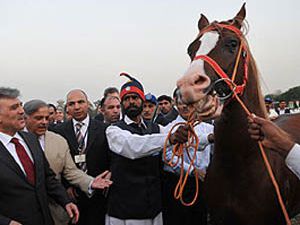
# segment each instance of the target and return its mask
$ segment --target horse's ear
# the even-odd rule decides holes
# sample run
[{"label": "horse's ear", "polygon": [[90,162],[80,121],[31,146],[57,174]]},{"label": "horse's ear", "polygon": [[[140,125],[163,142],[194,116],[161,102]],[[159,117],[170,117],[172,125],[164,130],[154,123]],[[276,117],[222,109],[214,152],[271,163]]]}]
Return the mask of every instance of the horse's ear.
[{"label": "horse's ear", "polygon": [[204,28],[209,25],[209,22],[207,18],[202,14],[201,15],[201,16],[198,22],[198,28],[200,32],[203,28]]},{"label": "horse's ear", "polygon": [[234,18],[233,21],[234,21],[234,25],[240,29],[246,16],[246,12],[245,5],[247,3],[244,3],[241,8],[240,10]]}]

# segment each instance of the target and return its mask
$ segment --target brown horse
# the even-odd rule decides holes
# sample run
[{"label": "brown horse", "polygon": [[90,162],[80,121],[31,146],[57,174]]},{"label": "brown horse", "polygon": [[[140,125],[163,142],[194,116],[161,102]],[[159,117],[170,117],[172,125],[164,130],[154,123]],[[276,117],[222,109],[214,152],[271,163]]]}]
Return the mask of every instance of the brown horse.
[{"label": "brown horse", "polygon": [[[225,102],[223,110],[215,125],[215,151],[207,174],[205,188],[210,215],[213,224],[224,225],[274,225],[285,224],[284,217],[277,199],[275,191],[265,166],[257,143],[251,139],[247,131],[247,115],[237,100],[233,96],[233,89],[251,112],[257,115],[265,117],[266,113],[260,89],[256,66],[241,29],[246,13],[244,4],[240,11],[233,19],[226,21],[209,23],[203,14],[198,22],[199,34],[188,48],[188,53],[192,60],[191,64],[186,73],[178,82],[183,101],[187,103],[193,103],[206,100],[207,96],[216,94]],[[294,216],[300,210],[300,183],[296,176],[286,167],[283,157],[275,151],[265,149],[274,173],[280,188],[281,193],[290,216]],[[296,141],[300,144],[300,114],[283,117],[278,119],[278,124],[293,136]],[[225,75],[234,81],[228,80]]]}]

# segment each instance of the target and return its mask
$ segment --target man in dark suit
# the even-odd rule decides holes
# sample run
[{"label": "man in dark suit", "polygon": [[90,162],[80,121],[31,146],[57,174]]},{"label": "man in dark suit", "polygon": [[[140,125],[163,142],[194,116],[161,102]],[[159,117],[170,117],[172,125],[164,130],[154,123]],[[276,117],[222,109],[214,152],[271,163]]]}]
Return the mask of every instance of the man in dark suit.
[{"label": "man in dark suit", "polygon": [[[77,167],[81,169],[89,175],[95,176],[109,169],[108,156],[108,145],[105,133],[106,126],[101,122],[90,118],[88,114],[88,99],[86,94],[81,90],[76,89],[71,91],[67,95],[67,109],[73,119],[55,127],[55,131],[63,136],[67,140],[70,150],[70,152]],[[76,201],[77,201],[80,212],[80,218],[78,224],[83,225],[103,225],[105,220],[106,206],[106,200],[101,191],[94,191],[92,197],[88,198],[85,193],[84,193],[72,186],[68,188],[69,195]]]},{"label": "man in dark suit", "polygon": [[25,126],[24,111],[20,100],[18,99],[19,91],[15,89],[5,88],[0,88],[0,181],[1,185],[0,190],[0,225],[52,225],[53,221],[49,212],[47,194],[55,200],[66,209],[70,217],[74,217],[75,223],[78,219],[79,213],[77,207],[69,199],[62,185],[55,179],[55,175],[50,168],[36,137],[28,133],[20,132]]},{"label": "man in dark suit", "polygon": [[[157,98],[158,103],[158,109],[159,113],[156,118],[155,121],[155,123],[157,123],[163,126],[165,126],[171,122],[172,121],[176,119],[178,115],[178,111],[174,108],[173,103],[173,101],[171,97],[166,95],[162,95]],[[174,93],[173,96],[174,98]]]},{"label": "man in dark suit", "polygon": [[280,115],[286,114],[290,113],[290,109],[286,107],[286,101],[284,100],[280,100],[279,105],[279,106],[276,110],[277,114]]}]

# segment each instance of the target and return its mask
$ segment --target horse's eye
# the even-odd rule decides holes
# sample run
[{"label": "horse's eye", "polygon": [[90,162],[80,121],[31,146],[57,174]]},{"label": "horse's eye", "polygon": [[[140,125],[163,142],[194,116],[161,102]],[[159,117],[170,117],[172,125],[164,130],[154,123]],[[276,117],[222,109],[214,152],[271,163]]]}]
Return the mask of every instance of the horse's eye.
[{"label": "horse's eye", "polygon": [[236,48],[238,44],[238,41],[236,40],[232,40],[228,41],[225,45],[227,47],[232,48]]},{"label": "horse's eye", "polygon": [[235,53],[236,49],[238,45],[238,40],[234,39],[229,39],[231,40],[227,40],[225,43],[226,52],[227,51],[229,51],[231,53]]},{"label": "horse's eye", "polygon": [[233,47],[237,47],[238,44],[236,40],[231,40],[231,46]]}]

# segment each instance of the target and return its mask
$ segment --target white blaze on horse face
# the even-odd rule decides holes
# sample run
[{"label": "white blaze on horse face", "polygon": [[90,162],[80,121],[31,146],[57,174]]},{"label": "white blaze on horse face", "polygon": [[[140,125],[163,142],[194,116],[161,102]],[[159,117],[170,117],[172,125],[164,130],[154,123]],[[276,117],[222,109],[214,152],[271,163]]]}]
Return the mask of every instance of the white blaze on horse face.
[{"label": "white blaze on horse face", "polygon": [[[212,31],[204,34],[203,35],[200,39],[201,43],[200,47],[197,52],[196,55],[196,56],[201,55],[207,55],[215,48],[219,38],[219,36],[218,32],[214,31]],[[192,62],[190,66],[186,72],[190,73],[189,70],[192,70],[203,75],[207,75],[205,71],[204,65],[204,61],[202,60],[201,60],[192,61]]]},{"label": "white blaze on horse face", "polygon": [[[210,80],[205,71],[204,64],[204,60],[197,60],[192,62],[182,78],[178,80],[177,85],[180,89],[182,96],[183,101],[190,103],[197,102],[205,96],[204,90],[210,85]],[[215,31],[211,31],[204,34],[200,39],[201,43],[200,47],[195,55],[206,55],[210,53],[216,46],[219,38],[219,34]]]}]

